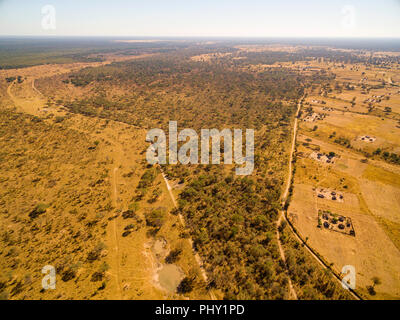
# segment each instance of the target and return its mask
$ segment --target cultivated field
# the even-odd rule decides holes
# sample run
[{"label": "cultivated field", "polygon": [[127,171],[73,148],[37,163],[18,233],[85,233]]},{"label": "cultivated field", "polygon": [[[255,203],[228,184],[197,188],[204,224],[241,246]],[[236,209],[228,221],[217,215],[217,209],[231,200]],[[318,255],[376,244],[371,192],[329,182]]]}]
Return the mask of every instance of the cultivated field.
[{"label": "cultivated field", "polygon": [[[321,68],[335,75],[335,80],[315,87],[305,100],[302,113],[324,113],[326,117],[312,121],[301,121],[298,139],[297,160],[292,201],[288,209],[288,217],[301,235],[314,250],[340,274],[343,266],[352,265],[357,269],[357,292],[367,299],[400,299],[400,248],[399,244],[400,224],[400,179],[397,155],[400,151],[399,102],[399,87],[393,85],[400,77],[399,65],[392,65],[389,70],[381,67],[347,63],[339,67],[328,63],[312,62],[308,66]],[[318,219],[318,211],[327,212],[351,218],[355,232],[354,237],[338,232],[333,232]],[[317,193],[321,188],[337,190],[343,194],[343,201],[333,201]],[[333,164],[322,163],[312,156],[316,154],[334,154],[337,159]]]}]

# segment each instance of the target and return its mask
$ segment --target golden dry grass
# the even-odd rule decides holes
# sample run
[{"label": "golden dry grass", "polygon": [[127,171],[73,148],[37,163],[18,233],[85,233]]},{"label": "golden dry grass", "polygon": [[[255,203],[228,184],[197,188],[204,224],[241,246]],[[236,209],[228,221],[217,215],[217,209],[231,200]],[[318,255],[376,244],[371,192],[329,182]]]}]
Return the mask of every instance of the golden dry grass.
[{"label": "golden dry grass", "polygon": [[[162,289],[154,280],[155,264],[145,245],[152,239],[143,221],[136,231],[124,237],[125,228],[133,222],[121,216],[132,205],[137,185],[146,167],[145,154],[145,131],[129,125],[111,121],[69,114],[53,103],[45,113],[40,109],[48,101],[32,87],[32,81],[38,77],[65,73],[87,66],[86,63],[73,65],[41,66],[17,70],[0,71],[5,75],[24,74],[28,78],[21,84],[3,84],[1,93],[9,98],[10,106],[33,116],[0,110],[2,121],[0,142],[3,152],[1,157],[3,170],[0,181],[2,192],[0,229],[3,239],[0,245],[3,293],[4,297],[14,299],[183,299],[210,299],[201,280],[194,290],[185,297]],[[176,264],[188,275],[200,274],[189,240],[180,238],[182,231],[176,216],[168,214],[166,222],[157,236],[165,238],[170,248],[182,247],[182,254]],[[174,207],[160,173],[157,178],[147,194],[158,188],[161,192],[156,202],[150,204],[147,197],[140,201],[137,215],[144,221],[144,211],[163,206],[168,212]],[[57,267],[57,290],[41,291],[41,268],[48,264]],[[45,214],[31,221],[27,215],[39,203],[50,205]],[[63,280],[63,273],[73,270],[73,279]],[[88,261],[88,255],[95,250],[95,261]],[[91,278],[95,272],[102,273],[100,280]]]},{"label": "golden dry grass", "polygon": [[[377,84],[389,78],[396,79],[400,73],[393,70],[385,71],[374,68],[368,70],[361,65],[346,65],[344,69],[326,64],[325,68],[336,74],[336,82],[349,82],[357,87],[354,91],[331,92],[325,97],[316,94],[317,90],[305,100],[312,104],[315,112],[327,112],[328,116],[324,120],[311,123],[301,122],[298,140],[298,151],[306,156],[297,159],[294,192],[288,213],[304,238],[308,237],[309,244],[335,267],[339,271],[344,264],[353,264],[357,271],[357,289],[365,298],[392,299],[400,297],[400,271],[398,265],[400,257],[400,177],[398,167],[387,163],[379,159],[371,160],[365,163],[363,154],[334,143],[336,137],[348,138],[353,148],[371,153],[379,148],[393,152],[398,151],[400,146],[400,133],[396,114],[379,114],[363,115],[367,109],[363,101],[369,97],[391,93],[389,100],[384,100],[376,106],[382,110],[386,106],[391,106],[395,113],[400,106],[396,91],[390,87],[372,90],[364,96],[358,86],[363,71],[368,79],[367,84]],[[317,228],[317,213],[319,209],[329,210],[352,218],[356,233],[356,238]],[[347,192],[348,201],[342,204],[323,199],[318,199],[313,189],[317,187],[323,187]],[[306,157],[316,149],[326,153],[332,151],[340,155],[333,166],[322,165]],[[375,275],[382,279],[382,286],[377,286],[377,296],[371,296],[366,289]],[[374,143],[366,144],[357,140],[360,135],[369,135],[378,138]],[[313,99],[327,101],[326,105],[311,103]],[[357,97],[355,107],[349,107],[353,97]],[[324,68],[323,64],[312,61],[311,65]],[[333,107],[335,111],[323,111],[321,107]]]}]

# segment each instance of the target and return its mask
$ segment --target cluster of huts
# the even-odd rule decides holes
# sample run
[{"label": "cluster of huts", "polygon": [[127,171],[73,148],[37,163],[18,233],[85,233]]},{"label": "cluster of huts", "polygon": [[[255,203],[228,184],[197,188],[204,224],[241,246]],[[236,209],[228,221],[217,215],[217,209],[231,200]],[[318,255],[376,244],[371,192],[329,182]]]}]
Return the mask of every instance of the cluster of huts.
[{"label": "cluster of huts", "polygon": [[344,196],[343,195],[336,192],[337,191],[331,191],[322,189],[317,193],[318,198],[325,199],[329,199],[335,201],[342,201],[344,200]]},{"label": "cluster of huts", "polygon": [[319,120],[323,120],[327,116],[326,114],[316,113],[312,113],[311,115],[307,115],[303,120],[303,121],[308,122],[313,122]]},{"label": "cluster of huts", "polygon": [[326,102],[321,100],[314,99],[310,101],[312,102],[310,103],[319,104],[326,104]]},{"label": "cluster of huts", "polygon": [[313,152],[310,156],[312,159],[325,163],[329,164],[333,164],[335,156],[330,154],[329,155],[322,153],[317,152]]},{"label": "cluster of huts", "polygon": [[370,142],[374,142],[376,141],[376,137],[371,137],[373,136],[364,135],[366,136],[361,136],[360,139],[362,141],[372,143]]},{"label": "cluster of huts", "polygon": [[334,215],[329,212],[321,212],[320,215],[319,227],[321,228],[322,227],[329,230],[340,232],[351,235],[351,236],[355,236],[355,232],[352,223],[351,219],[340,215]]}]

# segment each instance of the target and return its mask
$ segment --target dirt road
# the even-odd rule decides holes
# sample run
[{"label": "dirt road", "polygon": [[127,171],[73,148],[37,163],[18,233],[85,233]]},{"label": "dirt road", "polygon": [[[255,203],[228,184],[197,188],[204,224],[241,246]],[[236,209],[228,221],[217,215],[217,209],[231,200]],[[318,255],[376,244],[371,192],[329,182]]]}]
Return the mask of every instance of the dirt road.
[{"label": "dirt road", "polygon": [[[293,132],[293,136],[289,159],[288,178],[287,176],[286,186],[282,198],[282,207],[284,206],[287,200],[292,179],[293,171],[293,159],[295,148],[296,139],[298,123],[298,115],[300,111],[302,98],[298,104],[298,108],[296,113]],[[279,227],[281,224],[283,219],[286,219],[284,210],[281,210],[279,218],[277,222],[277,229],[276,234],[278,242],[279,252],[280,250],[281,259],[286,263],[286,259],[285,255],[280,238]],[[293,286],[291,279],[288,273],[288,281],[291,299],[297,300],[298,298]]]},{"label": "dirt road", "polygon": [[[119,242],[116,219],[113,219],[113,228],[114,234],[115,248],[114,246],[115,254],[115,260],[116,265],[115,276],[119,293],[120,299],[122,299],[122,289],[120,279],[120,269],[119,246]],[[112,177],[112,187],[113,191],[112,196],[114,207],[117,207],[118,201],[117,179],[117,175],[118,167],[114,167]]]},{"label": "dirt road", "polygon": [[[203,280],[207,283],[208,282],[208,278],[206,273],[203,267],[202,266],[203,264],[201,258],[198,253],[196,253],[193,249],[193,253],[196,261],[197,262],[201,272]],[[174,205],[175,209],[176,208],[178,207],[176,201],[176,200],[172,192],[172,189],[161,167],[159,167],[166,185],[172,201]],[[186,226],[183,218],[181,214],[179,212],[179,219],[181,223],[182,226]],[[210,289],[209,293],[212,300],[217,300],[213,292]],[[193,248],[193,240],[190,238],[188,239],[192,248]]]},{"label": "dirt road", "polygon": [[43,96],[43,95],[35,86],[35,80],[37,79],[32,79],[32,89],[41,96]]}]

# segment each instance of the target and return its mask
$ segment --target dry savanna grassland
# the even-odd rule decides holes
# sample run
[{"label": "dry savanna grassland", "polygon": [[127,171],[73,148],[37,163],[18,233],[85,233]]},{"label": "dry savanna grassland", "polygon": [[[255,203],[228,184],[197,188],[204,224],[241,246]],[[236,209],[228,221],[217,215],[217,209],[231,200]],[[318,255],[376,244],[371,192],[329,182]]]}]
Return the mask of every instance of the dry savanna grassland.
[{"label": "dry savanna grassland", "polygon": [[[0,70],[0,259],[0,296],[6,299],[354,299],[334,276],[345,265],[355,265],[357,272],[357,294],[367,299],[400,297],[399,150],[399,66],[397,56],[380,53],[374,60],[359,52],[304,46],[253,45],[218,42],[119,41],[105,44],[102,49],[68,56],[31,55],[15,54]],[[146,132],[153,128],[168,129],[168,121],[177,121],[179,128],[255,129],[255,168],[250,176],[235,176],[235,165],[149,165],[146,160]],[[295,235],[286,223],[278,224],[283,192],[286,186],[295,118],[299,100],[301,104],[294,165],[295,173],[286,207],[288,219],[300,236],[331,268],[322,265]],[[319,210],[351,218],[356,236],[330,230],[318,224]],[[42,288],[43,266],[54,266],[56,273],[56,290],[46,290]],[[343,195],[343,201],[317,197],[321,188]]]},{"label": "dry savanna grassland", "polygon": [[[1,267],[3,271],[1,282],[2,298],[25,299],[148,299],[176,298],[210,299],[210,295],[207,291],[189,241],[180,236],[184,231],[178,217],[169,214],[174,205],[158,168],[148,169],[144,151],[147,147],[144,130],[134,126],[110,120],[72,114],[60,105],[53,103],[34,86],[41,77],[68,73],[87,66],[78,63],[69,65],[51,65],[4,71],[4,78],[22,75],[23,81],[2,82],[4,98],[1,113],[2,186]],[[41,269],[47,265],[55,266],[57,275],[56,290],[43,291]],[[179,296],[175,290],[186,274],[196,278],[197,290]],[[155,212],[161,212],[159,230],[156,238],[149,236],[145,218]],[[136,192],[141,181],[147,191],[139,198]],[[165,260],[173,250],[179,252],[174,259]]]}]

